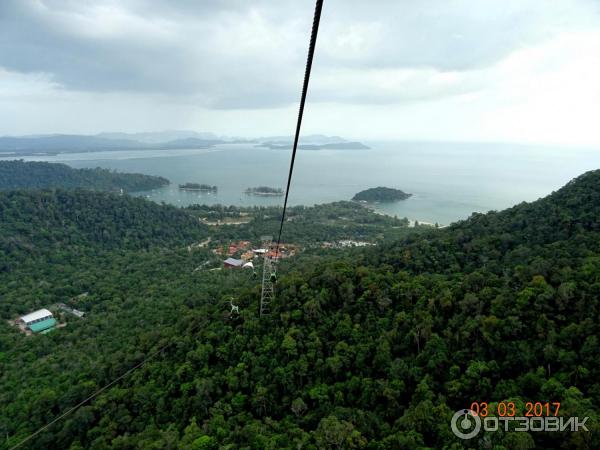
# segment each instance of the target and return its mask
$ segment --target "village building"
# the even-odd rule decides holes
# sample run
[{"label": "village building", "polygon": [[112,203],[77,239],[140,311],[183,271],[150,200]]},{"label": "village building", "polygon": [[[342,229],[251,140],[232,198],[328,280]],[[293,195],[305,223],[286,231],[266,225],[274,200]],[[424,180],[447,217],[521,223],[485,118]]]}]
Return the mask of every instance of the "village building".
[{"label": "village building", "polygon": [[243,260],[232,258],[227,258],[224,262],[224,268],[239,268],[243,266],[244,262]]},{"label": "village building", "polygon": [[18,318],[20,322],[33,333],[47,332],[56,326],[57,322],[53,315],[49,310],[45,309],[41,309]]}]

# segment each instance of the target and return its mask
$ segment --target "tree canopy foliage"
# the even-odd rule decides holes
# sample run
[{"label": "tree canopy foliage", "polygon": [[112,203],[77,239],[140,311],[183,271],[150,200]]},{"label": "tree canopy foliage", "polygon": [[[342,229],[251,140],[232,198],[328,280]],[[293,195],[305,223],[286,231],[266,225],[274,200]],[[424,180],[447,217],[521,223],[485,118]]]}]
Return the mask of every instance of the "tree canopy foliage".
[{"label": "tree canopy foliage", "polygon": [[375,202],[391,202],[400,200],[404,200],[410,197],[413,194],[406,193],[402,190],[384,187],[375,187],[377,188],[372,188],[361,191],[354,196],[352,200],[356,201]]},{"label": "tree canopy foliage", "polygon": [[139,174],[120,173],[101,168],[89,169],[75,169],[63,164],[40,162],[26,162],[22,160],[0,161],[0,190],[60,188],[64,189],[81,188],[105,191],[117,191],[122,190],[126,192],[144,191],[162,187],[171,183],[166,178]]},{"label": "tree canopy foliage", "polygon": [[[408,228],[409,220],[378,214],[353,202],[343,201],[309,207],[303,206],[288,207],[286,214],[285,240],[307,246],[344,239],[379,241],[404,236],[408,232],[421,231],[428,227],[416,230]],[[214,205],[192,205],[185,209],[207,221],[247,218],[248,222],[233,226],[216,228],[210,233],[214,240],[223,239],[243,239],[259,240],[262,235],[276,235],[279,229],[282,211],[282,207],[245,207]]]},{"label": "tree canopy foliage", "polygon": [[[0,325],[0,436],[8,435],[9,447],[142,360],[143,356],[170,342],[167,349],[122,381],[31,441],[28,448],[70,449],[363,448],[373,449],[462,448],[599,448],[600,360],[600,170],[583,175],[548,197],[499,212],[477,215],[444,229],[423,229],[367,249],[307,252],[280,264],[273,311],[267,320],[257,316],[260,285],[245,271],[193,271],[211,255],[206,249],[189,251],[180,245],[218,231],[189,219],[191,214],[209,213],[200,207],[183,210],[124,197],[86,192],[0,194],[2,224],[0,290],[2,319],[58,301],[67,301],[87,311],[86,320],[67,318],[68,326],[44,336],[25,337],[3,319]],[[455,437],[449,426],[452,414],[476,401],[498,402],[511,400],[523,412],[525,401],[562,402],[561,415],[587,417],[590,433],[492,432],[466,442]],[[112,240],[97,239],[99,231],[113,221]],[[240,318],[227,318],[230,298],[240,307]]]}]

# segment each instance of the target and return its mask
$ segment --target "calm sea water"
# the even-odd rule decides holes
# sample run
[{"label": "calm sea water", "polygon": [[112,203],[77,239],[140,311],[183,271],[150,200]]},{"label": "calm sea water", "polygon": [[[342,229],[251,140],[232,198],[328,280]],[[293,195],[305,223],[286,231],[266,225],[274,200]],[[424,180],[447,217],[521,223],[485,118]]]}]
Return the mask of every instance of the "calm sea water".
[{"label": "calm sea water", "polygon": [[[370,187],[385,186],[398,188],[414,194],[408,200],[376,207],[381,212],[443,225],[468,217],[471,213],[502,209],[524,201],[531,201],[546,195],[559,188],[572,178],[588,170],[600,168],[600,151],[591,149],[557,148],[503,144],[390,142],[384,143],[368,143],[372,150],[356,151],[331,150],[298,152],[289,203],[308,205],[350,199],[356,192]],[[290,156],[290,151],[262,149],[246,144],[230,144],[207,150],[118,151],[59,155],[51,157],[27,157],[23,159],[66,163],[75,168],[98,167],[163,176],[171,180],[173,184],[165,188],[139,194],[155,201],[176,204],[281,205],[284,197],[263,197],[247,196],[243,192],[247,187],[263,185],[285,188]],[[217,194],[179,191],[177,184],[186,182],[204,183],[218,186]]]}]

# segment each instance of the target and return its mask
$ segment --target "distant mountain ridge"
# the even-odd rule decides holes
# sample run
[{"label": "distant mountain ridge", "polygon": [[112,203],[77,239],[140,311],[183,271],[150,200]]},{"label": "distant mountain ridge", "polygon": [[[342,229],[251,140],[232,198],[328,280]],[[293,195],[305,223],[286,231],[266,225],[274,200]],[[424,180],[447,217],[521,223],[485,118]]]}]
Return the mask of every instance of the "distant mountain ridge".
[{"label": "distant mountain ridge", "polygon": [[[298,144],[298,149],[305,150],[366,150],[371,148],[359,142],[340,142],[338,143],[316,144]],[[259,147],[263,147],[271,149],[288,149],[292,148],[293,143],[277,143],[267,142],[256,145]]]},{"label": "distant mountain ridge", "polygon": [[[298,149],[309,150],[365,150],[371,148],[359,142],[350,141],[338,136],[327,136],[318,134],[314,135],[301,136],[298,145]],[[259,139],[260,143],[255,146],[259,147],[263,147],[271,149],[290,149],[293,145],[293,137],[289,136],[273,136]]]},{"label": "distant mountain ridge", "polygon": [[166,143],[171,141],[175,141],[189,139],[195,139],[212,141],[223,140],[225,139],[211,132],[197,132],[189,130],[166,130],[168,131],[152,132],[139,132],[135,133],[113,132],[108,132],[100,133],[95,136],[102,138],[114,140],[131,140],[143,143],[152,144]]},{"label": "distant mountain ridge", "polygon": [[[313,134],[311,135],[300,136],[299,143],[302,144],[314,144],[318,145],[344,143],[349,141],[339,136],[328,136],[320,134]],[[261,137],[256,140],[263,143],[283,144],[287,144],[291,145],[293,141],[294,136],[272,136],[268,137]]]},{"label": "distant mountain ridge", "polygon": [[[235,143],[253,143],[260,147],[288,149],[292,144],[292,137],[278,136],[255,139],[219,136],[209,132],[198,132],[187,130],[172,130],[170,131],[130,133],[118,132],[106,132],[95,135],[53,134],[45,135],[11,136],[0,137],[0,156],[12,156],[43,155],[65,153],[122,150],[160,150],[183,149],[197,149],[210,148],[218,144]],[[322,149],[364,149],[369,148],[358,142],[350,142],[338,136],[309,135],[301,138],[300,143],[300,148],[313,150]]]},{"label": "distant mountain ridge", "polygon": [[224,141],[217,139],[203,139],[191,137],[164,142],[150,143],[128,139],[78,135],[52,135],[37,137],[0,137],[0,153],[8,153],[20,156],[31,154],[49,154],[80,152],[120,150],[140,150],[163,149],[196,148],[209,148]]}]

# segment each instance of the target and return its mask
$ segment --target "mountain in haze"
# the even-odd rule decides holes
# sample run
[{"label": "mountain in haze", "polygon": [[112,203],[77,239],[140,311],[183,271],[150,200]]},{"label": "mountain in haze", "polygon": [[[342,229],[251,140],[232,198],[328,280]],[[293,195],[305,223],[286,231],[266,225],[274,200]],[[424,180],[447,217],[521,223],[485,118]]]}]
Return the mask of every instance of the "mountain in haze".
[{"label": "mountain in haze", "polygon": [[212,132],[197,132],[189,130],[166,130],[168,131],[152,132],[139,132],[135,133],[113,132],[106,132],[97,134],[96,136],[101,138],[115,140],[130,140],[150,144],[166,143],[172,141],[177,141],[187,139],[193,139],[213,141],[222,140],[224,139]]},{"label": "mountain in haze", "polygon": [[[299,140],[299,144],[313,144],[317,145],[330,144],[345,143],[349,141],[339,136],[328,136],[320,134],[314,134],[312,135],[301,136]],[[285,144],[292,144],[294,136],[271,136],[269,137],[262,137],[256,140],[262,143]]]},{"label": "mountain in haze", "polygon": [[109,139],[95,136],[73,135],[66,135],[58,134],[56,135],[34,136],[12,137],[0,137],[0,152],[10,153],[11,152],[19,154],[30,152],[61,152],[106,150],[138,147],[140,143],[133,140],[125,139]]},{"label": "mountain in haze", "polygon": [[[298,149],[309,150],[323,150],[327,149],[334,150],[365,150],[371,148],[359,142],[352,142],[338,136],[329,136],[317,134],[315,135],[301,136],[298,145]],[[263,147],[273,149],[290,149],[293,145],[293,137],[289,136],[275,136],[271,137],[258,138],[259,143],[256,147]]]},{"label": "mountain in haze", "polygon": [[[177,135],[175,134],[166,134],[161,138],[159,132],[154,136],[145,136],[145,142],[135,140],[132,135],[122,133],[106,134],[94,136],[78,135],[56,135],[9,137],[0,137],[0,155],[3,153],[18,156],[37,154],[49,154],[122,150],[154,150],[159,149],[163,150],[187,148],[209,148],[217,144],[226,142],[219,139],[188,136],[160,142],[157,140]],[[153,138],[156,142],[147,142],[147,140]]]},{"label": "mountain in haze", "polygon": [[[186,130],[174,130],[172,131],[132,133],[114,132],[107,132],[94,135],[75,135],[61,134],[18,136],[8,136],[0,137],[0,156],[10,156],[43,155],[65,153],[122,150],[159,150],[182,149],[196,149],[209,148],[215,145],[227,143],[253,143],[263,147],[287,149],[291,147],[292,138],[279,136],[269,138],[253,139],[221,137],[209,132],[198,132]],[[309,149],[364,149],[369,148],[356,142],[350,142],[338,136],[310,135],[302,137],[300,148]]]},{"label": "mountain in haze", "polygon": [[[359,142],[346,142],[344,143],[316,144],[298,144],[298,149],[305,150],[366,150],[371,148]],[[256,145],[256,147],[261,147],[278,150],[287,150],[292,148],[293,144],[291,143],[281,143],[283,144],[269,142]]]}]

